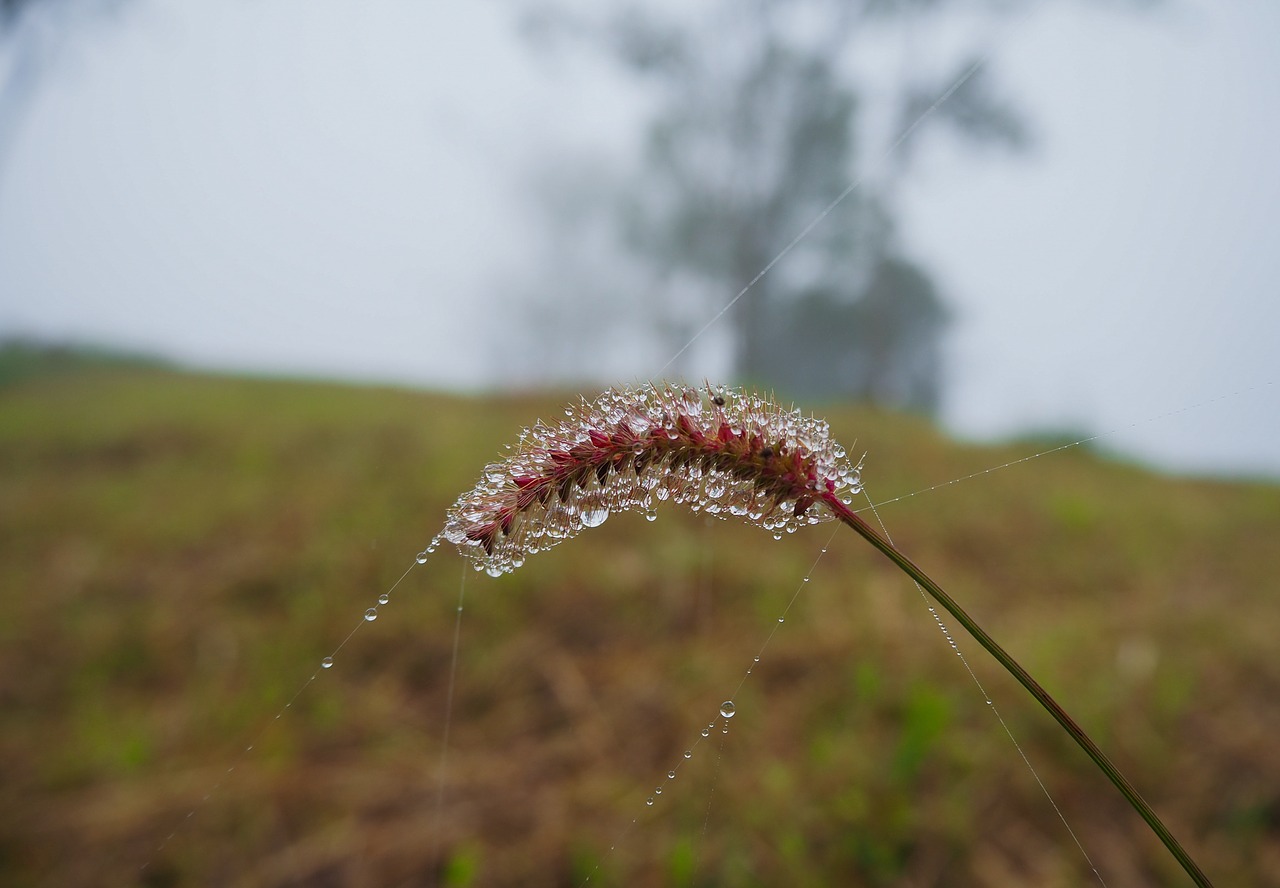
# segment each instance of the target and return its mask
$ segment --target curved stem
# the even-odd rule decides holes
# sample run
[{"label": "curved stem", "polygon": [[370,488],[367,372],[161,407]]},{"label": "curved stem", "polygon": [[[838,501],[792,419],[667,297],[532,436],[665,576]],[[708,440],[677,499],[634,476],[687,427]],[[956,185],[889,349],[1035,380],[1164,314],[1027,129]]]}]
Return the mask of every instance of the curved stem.
[{"label": "curved stem", "polygon": [[987,650],[1041,705],[1088,755],[1156,834],[1196,884],[1202,888],[1212,888],[1212,883],[1143,798],[1087,734],[1028,672],[976,623],[954,599],[889,541],[831,493],[822,498],[839,520],[854,530],[891,560],[927,592]]}]

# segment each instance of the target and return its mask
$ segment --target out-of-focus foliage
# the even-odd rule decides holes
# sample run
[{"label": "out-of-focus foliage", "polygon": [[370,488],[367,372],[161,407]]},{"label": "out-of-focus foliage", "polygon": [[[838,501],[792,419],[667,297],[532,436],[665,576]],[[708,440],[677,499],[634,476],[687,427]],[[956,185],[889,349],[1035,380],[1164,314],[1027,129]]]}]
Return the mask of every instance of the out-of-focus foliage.
[{"label": "out-of-focus foliage", "polygon": [[[986,64],[992,36],[1006,16],[1028,12],[1026,0],[969,3],[956,0],[830,0],[600,5],[552,1],[520,3],[525,34],[548,56],[594,48],[633,80],[650,113],[637,168],[615,172],[612,182],[576,155],[538,170],[538,198],[555,207],[545,283],[524,285],[537,293],[517,341],[503,346],[511,362],[526,378],[572,381],[609,377],[607,356],[623,341],[674,360],[665,372],[690,373],[696,356],[730,352],[731,375],[797,396],[841,396],[933,413],[945,395],[942,347],[950,319],[944,281],[937,281],[899,230],[902,185],[919,171],[922,144],[940,136],[985,149],[1021,150],[1033,141],[1027,119]],[[1154,5],[1144,0],[1105,3],[1119,12]],[[734,299],[733,309],[705,336],[704,324]],[[569,182],[572,200],[546,197]],[[598,338],[571,333],[592,324]]]},{"label": "out-of-focus foliage", "polygon": [[[892,70],[859,63],[863,48],[901,40],[902,29],[930,27],[921,10],[869,2],[812,1],[795,3],[714,3],[698,12],[658,13],[651,5],[626,7],[610,15],[583,18],[542,8],[529,15],[529,32],[544,43],[564,33],[597,46],[648,85],[654,106],[642,168],[623,192],[601,195],[615,207],[615,223],[622,248],[651,271],[643,305],[667,355],[679,351],[704,320],[736,294],[742,294],[724,324],[733,331],[733,371],[740,379],[764,381],[789,393],[848,396],[929,412],[940,404],[942,382],[940,348],[948,317],[938,288],[895,232],[896,188],[909,169],[914,140],[943,127],[975,143],[1021,147],[1028,138],[1020,117],[969,60],[957,68],[897,63]],[[803,231],[805,235],[766,276],[757,277]],[[617,298],[599,280],[583,284],[605,294],[583,303]],[[555,306],[538,305],[542,317],[556,324]],[[560,314],[583,314],[585,305],[569,302]],[[930,113],[930,105],[959,83],[946,102]],[[910,129],[911,137],[890,152],[893,141]],[[929,13],[948,12],[953,4],[939,2]]]},{"label": "out-of-focus foliage", "polygon": [[130,0],[0,0],[0,185],[2,187],[8,153],[30,104],[36,96],[42,79],[61,53],[68,36],[87,23],[115,13]]}]

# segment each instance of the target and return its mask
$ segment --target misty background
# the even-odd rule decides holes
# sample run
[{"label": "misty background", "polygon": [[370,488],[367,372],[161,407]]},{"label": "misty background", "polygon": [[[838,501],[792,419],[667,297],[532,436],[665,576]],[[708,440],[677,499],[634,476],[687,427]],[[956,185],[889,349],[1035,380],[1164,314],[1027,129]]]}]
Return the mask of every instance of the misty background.
[{"label": "misty background", "polygon": [[[856,398],[931,414],[960,436],[1109,433],[1102,445],[1177,470],[1280,475],[1280,395],[1277,391],[1280,149],[1280,6],[1270,2],[847,2],[648,4],[242,2],[139,0],[3,0],[0,20],[0,337],[99,344],[156,354],[196,367],[478,390],[629,383],[667,374],[748,382],[796,399]],[[857,186],[721,316],[723,308],[840,195]]]}]

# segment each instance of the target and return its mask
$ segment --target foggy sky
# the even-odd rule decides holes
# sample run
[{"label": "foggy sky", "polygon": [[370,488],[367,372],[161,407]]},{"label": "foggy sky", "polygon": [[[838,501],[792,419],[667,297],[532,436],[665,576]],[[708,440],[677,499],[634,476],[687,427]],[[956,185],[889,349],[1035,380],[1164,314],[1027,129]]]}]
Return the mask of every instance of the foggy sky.
[{"label": "foggy sky", "polygon": [[[533,276],[554,289],[557,266],[546,263],[527,179],[542,157],[634,156],[644,101],[637,87],[588,56],[547,59],[522,45],[507,4],[277,2],[270,4],[137,0],[117,20],[84,25],[69,39],[26,116],[0,174],[0,332],[111,343],[153,351],[199,366],[476,389],[505,383],[488,342],[517,315],[515,283]],[[977,438],[1047,428],[1111,433],[1102,443],[1176,469],[1280,473],[1280,393],[1276,391],[1280,208],[1280,4],[1246,0],[1233,4],[1182,2],[1144,16],[1105,15],[1068,3],[1000,29],[987,62],[991,74],[1028,112],[1037,147],[1025,157],[981,156],[938,140],[925,142],[902,220],[910,246],[940,281],[956,316],[944,421],[956,432]],[[649,377],[670,355],[640,355],[605,367],[621,383]],[[712,353],[699,374],[724,370]]]}]

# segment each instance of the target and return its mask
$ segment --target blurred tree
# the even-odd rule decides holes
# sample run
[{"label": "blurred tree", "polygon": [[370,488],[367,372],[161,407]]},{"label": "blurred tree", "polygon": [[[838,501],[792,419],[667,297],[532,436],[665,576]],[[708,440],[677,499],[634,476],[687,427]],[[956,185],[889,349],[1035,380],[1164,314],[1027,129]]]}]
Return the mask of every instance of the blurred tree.
[{"label": "blurred tree", "polygon": [[47,71],[55,61],[68,36],[84,22],[114,13],[130,0],[0,0],[0,185],[2,185],[9,154],[24,116]]},{"label": "blurred tree", "polygon": [[[918,141],[942,128],[974,144],[1020,149],[1029,141],[1021,116],[996,93],[972,52],[925,53],[922,38],[931,27],[953,45],[964,32],[955,15],[971,5],[952,0],[725,0],[690,11],[647,3],[596,16],[543,6],[526,9],[526,32],[535,39],[571,36],[597,46],[651,87],[656,110],[650,122],[642,175],[615,202],[621,247],[655,271],[646,306],[667,355],[681,351],[698,327],[672,318],[708,318],[737,293],[740,297],[725,321],[731,326],[734,376],[794,394],[844,395],[930,413],[940,405],[942,372],[941,345],[948,317],[937,287],[900,244],[893,223],[896,186],[909,171]],[[993,13],[1013,9],[1017,2],[991,2]],[[769,264],[803,232],[782,263]]]},{"label": "blurred tree", "polygon": [[791,390],[824,397],[852,395],[876,403],[901,407],[932,414],[941,406],[941,356],[939,347],[948,319],[933,281],[914,263],[887,255],[878,261],[866,283],[851,301],[847,292],[814,287],[793,298],[764,306],[765,329],[777,331],[776,348],[767,349],[758,357],[759,378],[780,380]]}]

